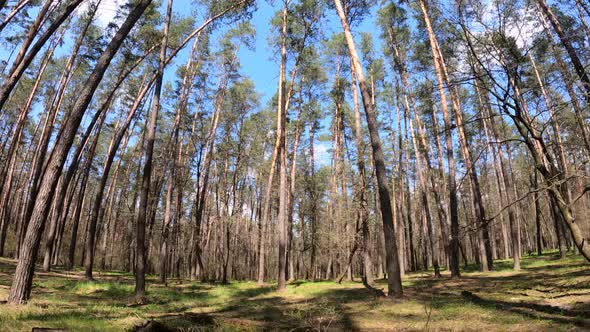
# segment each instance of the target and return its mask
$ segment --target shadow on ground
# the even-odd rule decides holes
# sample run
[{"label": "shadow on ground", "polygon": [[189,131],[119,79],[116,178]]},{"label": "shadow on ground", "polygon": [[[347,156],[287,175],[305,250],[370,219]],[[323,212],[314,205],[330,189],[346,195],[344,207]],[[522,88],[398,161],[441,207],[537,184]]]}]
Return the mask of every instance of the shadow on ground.
[{"label": "shadow on ground", "polygon": [[[323,292],[321,298],[303,299],[286,299],[275,292],[275,287],[268,286],[258,288],[242,290],[236,293],[235,298],[227,303],[222,309],[208,313],[188,313],[176,314],[160,317],[157,321],[173,330],[192,329],[207,331],[216,329],[223,330],[229,327],[236,329],[272,331],[278,330],[283,331],[325,331],[329,330],[340,331],[361,331],[355,325],[342,302],[346,303],[360,299],[367,300],[367,296],[372,297],[371,293],[363,289],[337,289]],[[290,286],[295,287],[299,286],[302,282],[295,282]]]}]

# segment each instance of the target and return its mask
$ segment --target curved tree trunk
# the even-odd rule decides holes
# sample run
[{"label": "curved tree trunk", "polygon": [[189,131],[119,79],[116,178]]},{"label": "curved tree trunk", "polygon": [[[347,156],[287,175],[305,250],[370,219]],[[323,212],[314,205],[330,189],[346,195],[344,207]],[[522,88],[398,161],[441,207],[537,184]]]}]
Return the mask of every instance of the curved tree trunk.
[{"label": "curved tree trunk", "polygon": [[153,154],[158,114],[161,106],[160,101],[168,40],[168,35],[172,6],[172,0],[168,0],[167,7],[167,12],[165,20],[160,52],[159,64],[156,75],[152,108],[148,124],[146,128],[147,133],[144,144],[145,154],[145,159],[143,169],[138,213],[136,227],[136,260],[135,283],[135,298],[138,303],[143,303],[146,301],[145,290],[145,278],[147,257],[146,256],[146,246],[145,229],[148,213],[148,202],[150,190],[150,185],[152,172]]},{"label": "curved tree trunk", "polygon": [[8,299],[8,303],[15,304],[24,303],[29,300],[35,264],[41,237],[55,188],[69,151],[73,143],[77,130],[91,100],[111,61],[131,30],[150,4],[152,0],[140,0],[130,12],[128,16],[100,57],[92,73],[87,80],[77,99],[69,116],[63,124],[63,129],[48,163],[46,172],[41,182],[35,204],[19,259]]}]

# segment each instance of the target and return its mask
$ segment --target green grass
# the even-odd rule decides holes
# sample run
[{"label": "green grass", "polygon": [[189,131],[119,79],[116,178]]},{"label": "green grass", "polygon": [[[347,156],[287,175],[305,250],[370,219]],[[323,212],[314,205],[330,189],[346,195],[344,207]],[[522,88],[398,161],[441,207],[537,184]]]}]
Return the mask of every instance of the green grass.
[{"label": "green grass", "polygon": [[[127,331],[152,319],[178,331],[332,330],[405,330],[460,331],[467,330],[506,331],[582,330],[590,328],[590,267],[580,256],[569,256],[564,259],[557,259],[553,252],[542,256],[530,256],[522,258],[522,271],[513,273],[511,260],[495,260],[495,272],[479,273],[476,266],[467,266],[460,280],[451,280],[445,271],[442,279],[434,279],[432,271],[412,273],[404,277],[404,299],[391,299],[377,297],[357,282],[297,281],[290,283],[285,291],[276,293],[274,285],[259,286],[253,282],[233,282],[227,285],[210,284],[173,280],[167,286],[155,284],[152,278],[148,288],[148,304],[140,306],[131,305],[133,294],[133,275],[121,272],[99,272],[97,282],[82,281],[82,271],[66,272],[60,271],[35,277],[32,299],[29,304],[22,306],[0,305],[0,331],[29,331],[34,327],[59,328],[74,331]],[[0,300],[6,299],[14,265],[14,261],[0,259]],[[385,289],[385,280],[376,280],[375,287]]]}]

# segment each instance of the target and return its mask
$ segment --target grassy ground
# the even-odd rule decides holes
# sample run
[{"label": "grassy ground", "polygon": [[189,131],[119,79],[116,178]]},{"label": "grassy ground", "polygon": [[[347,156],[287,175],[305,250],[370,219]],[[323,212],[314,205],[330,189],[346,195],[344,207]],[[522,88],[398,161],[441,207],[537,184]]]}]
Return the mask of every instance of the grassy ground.
[{"label": "grassy ground", "polygon": [[[149,304],[142,306],[129,305],[133,290],[133,279],[131,275],[119,273],[99,273],[97,282],[84,282],[80,271],[68,273],[59,270],[48,274],[38,274],[35,279],[32,299],[28,305],[15,307],[0,303],[0,331],[30,331],[33,327],[62,328],[71,331],[126,331],[150,321],[159,322],[176,331],[256,331],[260,330],[371,331],[391,330],[418,331],[462,331],[466,330],[505,331],[577,331],[590,330],[590,266],[580,257],[569,257],[560,261],[551,255],[541,257],[525,257],[522,262],[523,270],[518,273],[512,273],[510,261],[496,261],[496,271],[484,274],[476,272],[470,267],[460,280],[450,280],[445,272],[442,279],[434,279],[430,273],[411,274],[404,278],[405,296],[400,300],[377,298],[357,283],[313,282],[299,281],[291,283],[286,291],[277,294],[272,285],[261,287],[252,282],[235,282],[228,285],[216,285],[174,280],[166,287],[152,283],[148,286]],[[0,300],[6,300],[15,262],[0,258]],[[378,287],[386,287],[379,281]]]}]

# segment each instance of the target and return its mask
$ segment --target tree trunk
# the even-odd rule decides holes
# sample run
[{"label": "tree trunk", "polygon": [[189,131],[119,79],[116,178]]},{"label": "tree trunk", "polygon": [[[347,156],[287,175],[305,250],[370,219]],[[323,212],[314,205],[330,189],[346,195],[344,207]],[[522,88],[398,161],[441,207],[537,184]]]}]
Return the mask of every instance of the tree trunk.
[{"label": "tree trunk", "polygon": [[172,6],[172,0],[168,0],[167,5],[167,13],[165,19],[158,66],[155,82],[154,93],[152,108],[147,129],[147,134],[145,138],[145,158],[143,170],[138,214],[136,228],[136,252],[135,293],[135,301],[139,303],[146,303],[145,286],[145,278],[147,257],[146,252],[145,223],[146,225],[149,194],[152,172],[153,154],[155,139],[158,114],[161,107],[160,101],[163,77],[166,61],[166,56],[168,40],[168,34],[170,22]]},{"label": "tree trunk", "polygon": [[[294,141],[293,151],[291,155],[291,162],[289,174],[288,212],[288,243],[287,247],[288,255],[287,253],[288,267],[288,280],[295,280],[296,276],[294,272],[294,261],[295,257],[293,247],[293,233],[294,213],[296,181],[297,158],[299,145],[304,124],[301,119],[301,110],[299,110],[297,114],[297,118],[296,122],[297,124]],[[301,216],[298,217],[302,220]]]},{"label": "tree trunk", "polygon": [[[18,4],[14,6],[10,13],[7,14],[4,19],[0,25],[0,32],[4,29],[11,20],[26,6],[32,1],[30,0],[23,0],[18,2]],[[6,4],[7,0],[1,0],[0,3],[3,4],[0,8],[2,8]],[[48,4],[52,1],[47,1]]]},{"label": "tree trunk", "polygon": [[434,227],[430,210],[426,181],[422,172],[424,168],[421,161],[422,157],[420,150],[415,137],[416,136],[411,118],[409,118],[409,114],[407,114],[407,120],[409,123],[411,139],[413,143],[416,160],[416,164],[420,188],[420,194],[423,206],[427,227],[428,236],[429,240],[428,244],[432,253],[432,261],[435,274],[437,278],[441,277],[437,250],[435,245],[437,240]]},{"label": "tree trunk", "polygon": [[288,208],[287,175],[287,169],[286,124],[285,83],[286,53],[286,43],[287,25],[288,5],[289,1],[285,0],[282,16],[281,39],[281,59],[278,88],[277,125],[278,157],[277,162],[277,166],[279,170],[279,195],[278,218],[279,247],[278,250],[278,281],[277,290],[281,291],[286,288],[287,250],[287,212]]},{"label": "tree trunk", "polygon": [[357,220],[360,225],[362,241],[361,245],[362,251],[362,262],[363,270],[362,281],[365,287],[369,286],[373,282],[372,267],[370,252],[370,233],[368,221],[368,212],[367,208],[368,190],[365,166],[365,146],[362,133],[361,115],[358,98],[358,91],[354,66],[351,57],[351,88],[353,93],[354,123],[354,134],[357,153],[357,157],[358,181],[355,187],[358,201],[357,204]]},{"label": "tree trunk", "polygon": [[[537,191],[533,195],[534,204],[535,208],[535,214],[536,236],[536,247],[538,256],[542,255],[543,246],[542,241],[541,216],[540,196]],[[536,169],[531,177],[531,183],[535,189],[539,188],[538,182],[538,178]]]},{"label": "tree trunk", "polygon": [[367,87],[363,71],[345,13],[340,0],[333,0],[342,25],[349,52],[353,62],[360,89],[370,136],[373,153],[373,158],[378,186],[379,192],[379,199],[382,217],[385,240],[386,264],[388,283],[388,295],[397,297],[401,297],[403,293],[401,282],[399,260],[393,221],[390,192],[388,187],[384,157],[379,136],[376,116],[369,91]]},{"label": "tree trunk", "polygon": [[420,5],[427,28],[431,47],[438,84],[438,88],[441,101],[441,108],[445,125],[446,147],[447,164],[448,170],[447,179],[449,194],[449,204],[451,231],[451,276],[456,278],[460,277],[459,262],[459,241],[460,241],[458,213],[457,189],[456,178],[455,162],[452,143],[452,131],[453,125],[449,115],[447,102],[444,87],[442,71],[440,67],[441,63],[438,59],[440,55],[438,51],[437,42],[430,23],[430,19],[425,5],[424,0],[420,0]]},{"label": "tree trunk", "polygon": [[52,57],[54,51],[59,42],[60,38],[56,44],[48,50],[42,63],[28,98],[25,104],[20,111],[16,123],[13,128],[10,140],[6,140],[9,149],[5,152],[3,148],[2,154],[4,157],[2,165],[3,166],[0,170],[0,223],[0,256],[4,256],[5,238],[6,231],[10,222],[9,202],[12,189],[14,173],[16,168],[17,153],[22,137],[23,129],[36,93],[43,77],[43,75]]}]

